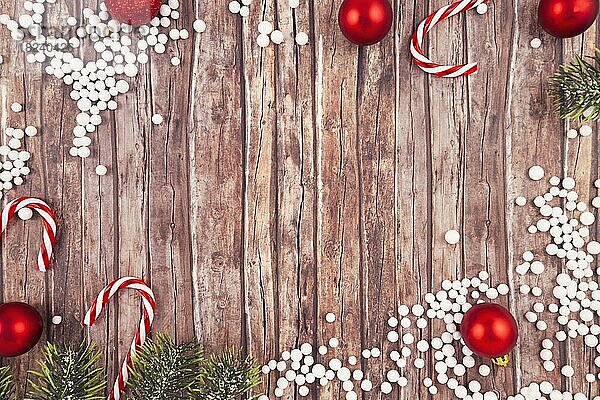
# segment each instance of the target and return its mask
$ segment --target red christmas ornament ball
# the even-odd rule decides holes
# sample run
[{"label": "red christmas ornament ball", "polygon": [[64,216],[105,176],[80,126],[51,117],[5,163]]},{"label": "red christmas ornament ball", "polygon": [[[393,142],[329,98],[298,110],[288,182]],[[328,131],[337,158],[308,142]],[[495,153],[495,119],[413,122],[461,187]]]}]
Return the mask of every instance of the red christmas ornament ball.
[{"label": "red christmas ornament ball", "polygon": [[115,19],[120,22],[134,26],[140,26],[151,22],[153,18],[157,16],[163,1],[161,0],[105,0],[105,3],[113,19]]},{"label": "red christmas ornament ball", "polygon": [[393,10],[388,0],[345,0],[340,7],[338,16],[338,20],[341,31],[348,40],[357,45],[369,45],[374,44],[382,40],[389,32],[391,28],[393,20]]},{"label": "red christmas ornament ball", "polygon": [[541,0],[539,4],[538,13],[539,22],[543,29],[553,36],[561,38],[568,38],[576,36],[584,32],[593,24],[597,17],[600,7],[599,0]]},{"label": "red christmas ornament ball", "polygon": [[465,343],[474,353],[482,357],[493,359],[505,356],[510,353],[517,343],[518,335],[518,328],[515,319],[510,312],[500,305],[489,303],[482,303],[472,307],[465,313],[460,325],[460,332]]},{"label": "red christmas ornament ball", "polygon": [[41,316],[36,309],[27,304],[18,302],[0,304],[0,357],[12,357],[24,354],[33,348],[39,341],[43,331],[43,321]]}]

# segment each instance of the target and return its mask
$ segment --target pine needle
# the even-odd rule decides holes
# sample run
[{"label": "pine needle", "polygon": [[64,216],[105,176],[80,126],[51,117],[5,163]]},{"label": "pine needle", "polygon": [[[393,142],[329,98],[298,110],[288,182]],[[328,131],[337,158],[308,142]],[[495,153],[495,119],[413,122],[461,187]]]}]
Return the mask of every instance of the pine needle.
[{"label": "pine needle", "polygon": [[208,359],[199,377],[195,399],[210,400],[233,400],[238,399],[247,394],[254,388],[261,383],[260,375],[261,373],[256,361],[250,357],[244,358],[241,353],[233,350],[228,350],[219,356],[213,355]]},{"label": "pine needle", "polygon": [[14,393],[13,386],[12,377],[10,373],[10,366],[0,368],[0,400],[8,400],[13,399]]},{"label": "pine needle", "polygon": [[84,342],[77,347],[62,345],[58,346],[48,343],[43,351],[43,360],[38,363],[40,371],[30,371],[35,377],[35,382],[30,380],[30,390],[25,400],[99,400],[104,398],[104,389],[106,385],[104,370],[96,365],[100,359],[101,355],[95,346]]},{"label": "pine needle", "polygon": [[550,94],[554,101],[557,110],[563,119],[570,119],[584,121],[600,120],[600,50],[596,50],[595,56],[587,58],[594,60],[594,65],[578,55],[573,62],[560,66],[558,72],[549,79],[551,87]]},{"label": "pine needle", "polygon": [[190,399],[193,386],[197,380],[198,372],[202,370],[202,365],[204,361],[202,347],[195,342],[180,345],[176,345],[172,339],[166,335],[157,335],[156,340],[148,340],[138,351],[134,358],[129,381],[127,387],[129,391],[127,397],[131,400],[153,400]]}]

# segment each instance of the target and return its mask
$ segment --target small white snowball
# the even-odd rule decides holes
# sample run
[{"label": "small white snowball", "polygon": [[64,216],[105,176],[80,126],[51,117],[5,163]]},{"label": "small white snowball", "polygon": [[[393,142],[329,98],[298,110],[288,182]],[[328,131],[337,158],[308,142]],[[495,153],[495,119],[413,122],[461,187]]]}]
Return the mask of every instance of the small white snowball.
[{"label": "small white snowball", "polygon": [[56,325],[60,325],[61,324],[63,319],[62,316],[56,315],[52,317],[52,324]]},{"label": "small white snowball", "polygon": [[107,167],[103,165],[98,165],[95,170],[97,175],[100,176],[105,176],[107,173]]},{"label": "small white snowball", "polygon": [[230,2],[228,6],[230,12],[235,14],[240,12],[241,8],[241,6],[239,2],[235,0],[234,0]]},{"label": "small white snowball", "polygon": [[515,203],[519,206],[525,206],[527,203],[526,197],[520,196],[515,199]]},{"label": "small white snowball", "polygon": [[581,214],[579,219],[582,224],[587,226],[592,225],[595,221],[595,215],[590,212],[586,211]]},{"label": "small white snowball", "polygon": [[394,343],[398,342],[399,338],[399,336],[398,332],[394,331],[389,331],[387,335],[387,338],[389,342]]},{"label": "small white snowball", "polygon": [[375,347],[374,346],[371,350],[371,355],[373,358],[377,358],[381,356],[381,350],[379,348]]},{"label": "small white snowball", "polygon": [[164,120],[162,116],[163,115],[158,114],[154,114],[151,118],[153,124],[158,125],[162,124]]},{"label": "small white snowball", "polygon": [[574,179],[570,177],[567,177],[562,180],[562,185],[564,189],[571,190],[575,187],[576,183]]},{"label": "small white snowball", "polygon": [[300,350],[303,355],[309,355],[311,354],[313,349],[311,344],[309,343],[304,343],[300,346]]},{"label": "small white snowball", "polygon": [[587,125],[582,125],[579,130],[579,134],[580,132],[581,136],[586,137],[591,135],[593,131],[591,126]]},{"label": "small white snowball", "polygon": [[336,315],[334,313],[330,312],[325,315],[326,322],[332,323],[336,321]]},{"label": "small white snowball", "polygon": [[273,25],[271,22],[267,21],[261,21],[258,25],[258,32],[262,34],[267,35],[271,34],[273,31]]},{"label": "small white snowball", "polygon": [[534,256],[533,252],[529,251],[525,251],[522,256],[524,261],[530,262],[533,261],[534,257]]},{"label": "small white snowball", "polygon": [[537,38],[533,38],[530,42],[530,46],[535,49],[537,49],[541,47],[542,43],[541,39]]},{"label": "small white snowball", "polygon": [[360,384],[361,389],[366,392],[370,392],[372,390],[373,386],[372,382],[370,380],[366,379],[364,380],[362,380]]},{"label": "small white snowball", "polygon": [[381,392],[384,394],[388,394],[392,392],[392,385],[388,382],[383,382],[380,387]]},{"label": "small white snowball", "polygon": [[20,209],[17,214],[20,219],[25,221],[31,219],[33,216],[33,210],[29,208],[25,207]]},{"label": "small white snowball", "polygon": [[19,103],[15,102],[11,104],[11,110],[16,113],[18,113],[22,111],[23,110],[23,106]]},{"label": "small white snowball", "polygon": [[566,365],[561,368],[561,374],[566,377],[572,377],[574,374],[574,369],[570,365]]},{"label": "small white snowball", "polygon": [[198,19],[194,21],[193,26],[194,31],[198,33],[202,33],[206,31],[206,23],[202,19]]},{"label": "small white snowball", "polygon": [[259,47],[263,48],[267,47],[270,43],[270,39],[268,35],[262,33],[258,35],[256,41],[259,46]]},{"label": "small white snowball", "polygon": [[38,130],[36,127],[32,126],[27,126],[24,131],[25,135],[26,135],[30,137],[36,136],[38,132]]},{"label": "small white snowball", "polygon": [[284,35],[282,31],[278,30],[274,30],[270,35],[270,38],[273,43],[277,45],[283,43],[284,39]]},{"label": "small white snowball", "polygon": [[458,231],[454,230],[449,230],[445,233],[444,237],[447,243],[453,245],[457,244],[460,240],[460,234]]},{"label": "small white snowball", "polygon": [[487,13],[489,7],[488,6],[486,3],[482,3],[477,6],[476,10],[478,14],[483,15]]},{"label": "small white snowball", "polygon": [[296,42],[297,44],[302,46],[308,44],[309,40],[308,34],[304,32],[298,32],[296,36]]},{"label": "small white snowball", "polygon": [[544,176],[545,173],[543,168],[541,166],[535,165],[530,168],[528,172],[530,179],[537,181],[541,180]]}]

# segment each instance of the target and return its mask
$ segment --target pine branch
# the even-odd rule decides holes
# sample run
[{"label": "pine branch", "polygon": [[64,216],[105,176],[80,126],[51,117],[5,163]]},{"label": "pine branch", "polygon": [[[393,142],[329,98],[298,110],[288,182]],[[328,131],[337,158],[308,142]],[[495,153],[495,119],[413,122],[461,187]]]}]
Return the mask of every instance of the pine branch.
[{"label": "pine branch", "polygon": [[129,381],[127,386],[129,391],[127,398],[131,400],[154,400],[191,399],[191,390],[196,381],[198,372],[202,369],[202,364],[204,360],[201,346],[195,342],[180,345],[176,345],[171,338],[164,334],[159,336],[154,340],[148,340],[138,351],[134,359]]},{"label": "pine branch", "polygon": [[596,50],[595,57],[588,57],[594,60],[594,65],[581,57],[577,56],[573,62],[561,66],[556,74],[549,79],[550,85],[550,94],[554,101],[557,110],[563,119],[571,119],[585,121],[600,120],[600,50]]},{"label": "pine branch", "polygon": [[247,394],[261,382],[260,376],[261,372],[255,360],[250,357],[243,358],[240,352],[229,350],[219,356],[212,355],[207,361],[202,372],[198,378],[198,385],[195,391],[194,399],[209,400],[235,400]]},{"label": "pine branch", "polygon": [[30,371],[35,377],[35,382],[30,380],[30,390],[26,397],[27,400],[98,400],[104,398],[104,389],[106,385],[104,370],[96,365],[101,355],[94,345],[83,342],[77,347],[62,345],[58,346],[48,343],[44,350],[43,360],[38,363],[41,371]]},{"label": "pine branch", "polygon": [[0,370],[0,400],[8,400],[13,399],[13,394],[14,396],[12,377],[10,373],[10,367],[2,367]]}]

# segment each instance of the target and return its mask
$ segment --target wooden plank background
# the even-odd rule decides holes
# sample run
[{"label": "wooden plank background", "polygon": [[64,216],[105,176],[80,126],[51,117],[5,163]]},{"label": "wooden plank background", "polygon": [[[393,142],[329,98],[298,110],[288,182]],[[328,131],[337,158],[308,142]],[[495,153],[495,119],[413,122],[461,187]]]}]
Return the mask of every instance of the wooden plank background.
[{"label": "wooden plank background", "polygon": [[[243,347],[262,360],[307,341],[319,345],[335,335],[342,340],[344,354],[357,354],[364,347],[384,344],[386,318],[398,305],[422,302],[425,292],[439,287],[441,280],[472,276],[482,269],[489,271],[494,283],[509,282],[514,293],[507,304],[520,319],[532,302],[519,295],[513,272],[524,249],[543,253],[544,239],[525,233],[535,207],[513,207],[516,195],[534,196],[542,186],[526,178],[527,168],[537,163],[549,173],[576,176],[580,194],[589,197],[598,172],[598,136],[566,142],[563,124],[552,110],[545,79],[572,54],[592,54],[598,36],[595,25],[583,36],[561,42],[543,33],[536,22],[537,1],[521,0],[495,2],[488,13],[456,17],[438,26],[428,38],[432,58],[443,62],[480,61],[480,73],[467,79],[442,79],[426,76],[409,61],[408,40],[417,23],[447,1],[393,2],[396,18],[392,33],[381,44],[359,49],[343,39],[335,22],[340,0],[304,1],[292,12],[286,0],[255,0],[245,21],[227,11],[227,1],[183,1],[178,27],[190,29],[194,19],[201,16],[209,26],[205,33],[168,46],[167,54],[155,55],[132,83],[132,90],[118,99],[118,111],[104,113],[104,123],[93,136],[92,156],[83,162],[68,155],[77,110],[62,82],[44,75],[40,64],[30,65],[4,28],[0,34],[0,79],[2,126],[38,125],[42,134],[26,141],[33,171],[25,185],[5,194],[5,200],[27,194],[44,198],[55,208],[61,225],[53,271],[44,276],[33,268],[40,239],[38,223],[15,223],[2,241],[1,292],[2,301],[27,301],[42,310],[47,323],[44,340],[79,340],[84,333],[79,322],[95,294],[114,277],[133,275],[149,280],[156,292],[159,306],[155,328],[185,341],[196,336],[209,350],[218,351],[226,345]],[[128,293],[111,305],[90,335],[106,352],[105,363],[113,375],[139,321],[138,297]],[[525,322],[513,367],[499,370],[484,385],[509,395],[531,380],[561,382],[560,374],[544,372],[538,357],[541,334]],[[260,50],[256,44],[257,25],[263,19],[274,21],[287,37],[285,43]],[[428,399],[427,390],[417,381],[432,371],[432,359],[403,391],[394,391],[391,398]],[[83,6],[97,7],[95,2],[59,1],[51,10],[49,22],[59,24],[67,14],[80,15]],[[39,347],[23,357],[8,360],[21,384],[41,352]],[[581,345],[561,348],[562,360],[588,366],[594,356]],[[545,259],[550,273],[532,282],[547,290],[561,265]],[[593,390],[580,376],[562,381],[563,389]],[[464,234],[459,246],[447,246],[443,237],[447,229],[457,229]],[[15,17],[20,0],[0,0],[0,11]],[[386,364],[369,361],[367,375],[378,382]],[[318,398],[342,398],[339,386],[333,385],[319,391]],[[298,48],[291,38],[300,30],[309,33],[310,45]],[[93,172],[98,162],[109,166],[109,175],[100,178]],[[24,103],[25,111],[16,115],[8,110],[13,101]],[[324,324],[324,313],[331,311],[339,315],[336,324]],[[153,113],[161,113],[166,121],[157,127],[149,121]],[[535,51],[528,41],[541,36],[544,45]],[[50,325],[52,315],[64,316],[61,326]],[[88,42],[81,50],[84,57],[95,55]],[[182,66],[172,67],[170,57],[181,56]],[[445,389],[436,398],[454,398]],[[382,397],[376,390],[369,398]]]}]

